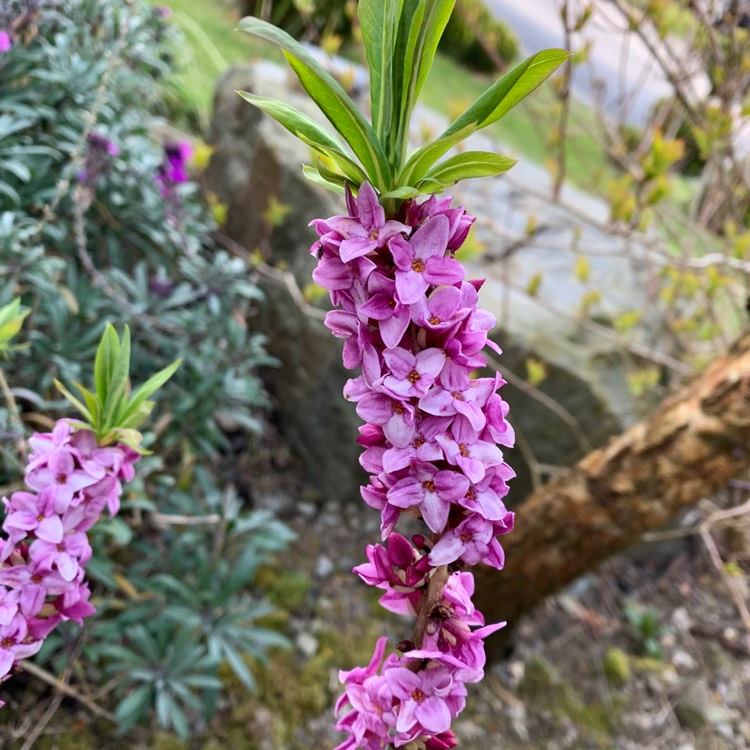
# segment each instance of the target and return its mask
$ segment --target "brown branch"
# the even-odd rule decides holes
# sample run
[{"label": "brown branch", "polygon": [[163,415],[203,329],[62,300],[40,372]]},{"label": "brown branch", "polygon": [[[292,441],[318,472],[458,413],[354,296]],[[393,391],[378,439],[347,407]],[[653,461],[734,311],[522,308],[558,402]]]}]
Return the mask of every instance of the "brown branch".
[{"label": "brown branch", "polygon": [[105,719],[113,723],[117,723],[117,718],[112,714],[99,706],[89,698],[73,688],[53,675],[32,662],[22,662],[22,668],[23,670],[47,683],[60,693],[75,700],[82,705],[97,717]]},{"label": "brown branch", "polygon": [[444,589],[449,577],[448,565],[442,565],[434,569],[429,582],[427,591],[421,605],[414,628],[412,639],[416,649],[422,648],[424,638],[429,620],[433,617],[435,608],[441,604]]},{"label": "brown branch", "polygon": [[505,571],[490,579],[485,570],[478,571],[485,584],[478,586],[477,605],[494,619],[508,620],[512,624],[541,601],[615,553],[637,541],[644,532],[659,528],[682,510],[725,487],[730,480],[750,468],[750,341],[750,332],[741,337],[729,351],[657,408],[649,418],[635,425],[533,493],[519,509],[515,530],[502,540],[506,553]]}]

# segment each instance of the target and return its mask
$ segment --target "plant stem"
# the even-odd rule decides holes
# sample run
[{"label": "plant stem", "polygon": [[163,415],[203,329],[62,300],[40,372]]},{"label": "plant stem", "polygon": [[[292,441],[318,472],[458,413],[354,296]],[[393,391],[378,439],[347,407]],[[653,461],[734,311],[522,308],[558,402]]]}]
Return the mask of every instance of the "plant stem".
[{"label": "plant stem", "polygon": [[440,605],[442,600],[443,591],[448,580],[449,574],[447,565],[441,565],[436,568],[430,579],[426,594],[424,598],[418,614],[413,633],[412,639],[416,649],[422,648],[424,637],[429,620],[434,608]]}]

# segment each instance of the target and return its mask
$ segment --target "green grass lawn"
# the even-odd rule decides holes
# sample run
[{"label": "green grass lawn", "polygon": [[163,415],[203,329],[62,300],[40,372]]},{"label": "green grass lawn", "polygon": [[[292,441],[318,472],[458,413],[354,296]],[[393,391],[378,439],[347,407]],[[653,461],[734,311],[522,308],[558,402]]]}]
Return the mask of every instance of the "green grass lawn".
[{"label": "green grass lawn", "polygon": [[[262,58],[284,61],[277,49],[236,30],[239,15],[230,0],[157,0],[172,9],[175,20],[184,31],[189,46],[180,55],[183,72],[175,77],[176,94],[189,114],[187,122],[205,132],[209,121],[213,91],[217,77],[230,65]],[[546,84],[488,130],[514,155],[538,163],[557,160],[557,153],[549,146],[550,136],[558,126],[555,110],[555,98],[550,86]],[[438,55],[421,97],[427,105],[451,118],[455,117],[492,83],[491,78],[474,74],[446,58]],[[590,134],[591,128],[586,126],[593,119],[593,113],[574,103],[566,147],[567,176],[574,183],[584,188],[593,186],[614,173],[604,151]]]}]

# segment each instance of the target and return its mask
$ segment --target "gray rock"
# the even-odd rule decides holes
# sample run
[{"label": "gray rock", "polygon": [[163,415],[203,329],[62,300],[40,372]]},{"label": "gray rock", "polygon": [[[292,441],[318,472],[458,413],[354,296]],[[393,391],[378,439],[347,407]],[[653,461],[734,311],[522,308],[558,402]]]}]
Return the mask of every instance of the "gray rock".
[{"label": "gray rock", "polygon": [[328,577],[334,571],[334,565],[330,558],[325,555],[321,555],[316,559],[315,570],[315,575],[320,578]]},{"label": "gray rock", "polygon": [[683,728],[690,730],[696,730],[708,724],[722,724],[731,718],[731,712],[715,703],[708,686],[702,679],[695,679],[685,685],[675,699],[673,708],[675,715]]},{"label": "gray rock", "polygon": [[295,640],[295,645],[301,655],[308,659],[313,658],[318,651],[319,645],[317,638],[308,632],[300,632]]}]

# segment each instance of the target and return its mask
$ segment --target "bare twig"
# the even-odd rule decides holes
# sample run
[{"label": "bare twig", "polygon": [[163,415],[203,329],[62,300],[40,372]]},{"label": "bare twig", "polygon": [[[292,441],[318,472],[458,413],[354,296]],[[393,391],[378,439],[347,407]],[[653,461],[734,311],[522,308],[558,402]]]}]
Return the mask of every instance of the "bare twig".
[{"label": "bare twig", "polygon": [[746,637],[747,647],[750,652],[750,613],[743,593],[735,580],[727,571],[717,547],[708,527],[704,525],[700,530],[701,537],[707,549],[710,558],[714,566],[721,576],[729,591],[746,630]]},{"label": "bare twig", "polygon": [[23,662],[23,670],[43,681],[57,690],[59,693],[75,700],[96,716],[107,720],[113,723],[117,723],[117,718],[111,713],[102,708],[89,698],[34,663],[28,662]]},{"label": "bare twig", "polygon": [[151,518],[154,524],[160,526],[189,526],[213,524],[219,523],[222,519],[220,515],[216,514],[198,515],[194,516],[188,515],[166,514],[157,512],[152,514]]},{"label": "bare twig", "polygon": [[224,247],[245,260],[249,265],[255,269],[260,276],[276,284],[286,288],[294,303],[305,315],[318,320],[325,320],[325,311],[315,307],[306,301],[297,281],[291,272],[278,269],[261,261],[256,261],[245,247],[231,238],[221,233],[217,232],[212,235]]},{"label": "bare twig", "polygon": [[27,448],[24,436],[24,428],[14,395],[9,386],[1,368],[0,369],[0,388],[6,403],[11,424],[19,430],[19,436],[17,444],[17,451],[22,460],[26,459],[27,452]]}]

